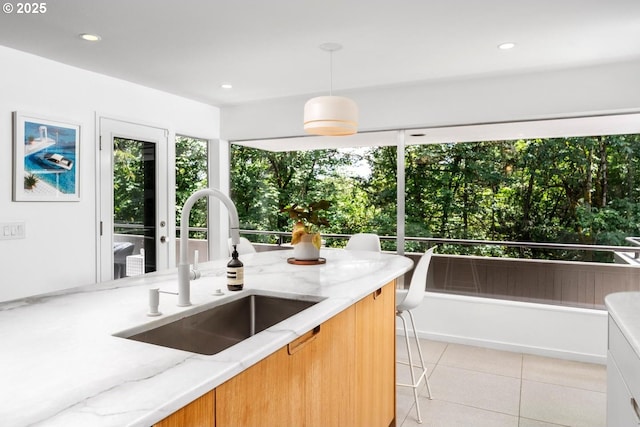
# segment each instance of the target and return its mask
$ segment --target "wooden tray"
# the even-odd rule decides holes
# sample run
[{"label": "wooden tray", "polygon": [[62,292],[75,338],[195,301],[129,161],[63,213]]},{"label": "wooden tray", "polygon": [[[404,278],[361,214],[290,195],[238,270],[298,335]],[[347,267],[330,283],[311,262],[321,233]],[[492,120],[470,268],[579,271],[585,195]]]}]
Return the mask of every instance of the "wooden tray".
[{"label": "wooden tray", "polygon": [[288,258],[287,257],[287,262],[291,264],[298,265],[317,265],[324,264],[326,263],[326,259],[321,257],[319,259],[315,260],[298,260],[292,257]]}]

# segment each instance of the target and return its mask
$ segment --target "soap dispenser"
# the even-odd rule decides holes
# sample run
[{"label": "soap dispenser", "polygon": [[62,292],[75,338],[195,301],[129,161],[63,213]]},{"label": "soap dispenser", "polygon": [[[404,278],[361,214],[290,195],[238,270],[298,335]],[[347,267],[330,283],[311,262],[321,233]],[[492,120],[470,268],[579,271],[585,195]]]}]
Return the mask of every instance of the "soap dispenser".
[{"label": "soap dispenser", "polygon": [[238,291],[243,289],[244,275],[244,270],[243,263],[239,259],[237,249],[235,245],[233,245],[232,258],[227,265],[227,286],[230,291]]}]

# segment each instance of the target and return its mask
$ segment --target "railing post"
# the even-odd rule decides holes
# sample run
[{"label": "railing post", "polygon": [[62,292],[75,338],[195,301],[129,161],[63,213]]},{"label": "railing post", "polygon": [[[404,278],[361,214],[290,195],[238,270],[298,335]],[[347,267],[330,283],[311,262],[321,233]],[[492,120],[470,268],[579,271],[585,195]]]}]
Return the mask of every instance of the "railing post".
[{"label": "railing post", "polygon": [[404,255],[405,251],[405,132],[402,130],[398,130],[397,135],[397,150],[396,155],[397,159],[396,169],[397,179],[396,184],[397,190],[397,216],[396,221],[397,225],[397,254]]}]

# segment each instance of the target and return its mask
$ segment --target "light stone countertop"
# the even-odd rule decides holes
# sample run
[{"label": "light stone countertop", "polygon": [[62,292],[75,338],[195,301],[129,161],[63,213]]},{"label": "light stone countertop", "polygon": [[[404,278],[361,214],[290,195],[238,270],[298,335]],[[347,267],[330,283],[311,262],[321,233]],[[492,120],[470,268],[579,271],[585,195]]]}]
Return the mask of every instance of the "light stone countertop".
[{"label": "light stone countertop", "polygon": [[[177,269],[72,289],[0,304],[0,422],[3,427],[24,426],[150,426],[244,370],[410,269],[413,262],[402,256],[369,252],[322,249],[321,256],[328,260],[325,265],[301,266],[288,264],[285,259],[293,254],[289,250],[266,252],[240,256],[245,265],[245,294],[255,293],[291,296],[302,299],[306,296],[327,298],[308,309],[218,354],[207,356],[153,345],[117,337],[113,334],[145,324],[166,321],[167,317],[196,309],[204,304],[217,304],[237,295],[226,290],[226,259],[201,264],[202,278],[191,283],[191,307],[177,307],[177,295],[160,294],[160,317],[148,317],[148,289],[157,287],[166,291],[177,291]],[[224,296],[212,296],[216,289],[223,289]]]},{"label": "light stone countertop", "polygon": [[640,292],[620,292],[607,295],[605,298],[605,304],[610,315],[616,323],[630,344],[639,359],[640,357]]}]

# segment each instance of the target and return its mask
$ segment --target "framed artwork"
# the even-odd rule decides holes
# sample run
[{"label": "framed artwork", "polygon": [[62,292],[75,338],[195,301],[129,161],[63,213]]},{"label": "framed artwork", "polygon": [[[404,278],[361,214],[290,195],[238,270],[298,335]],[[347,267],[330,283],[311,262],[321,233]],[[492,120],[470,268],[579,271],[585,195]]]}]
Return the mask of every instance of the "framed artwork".
[{"label": "framed artwork", "polygon": [[13,173],[13,201],[79,201],[79,162],[80,126],[46,118],[46,117],[18,112],[14,112],[13,122],[14,150]]}]

